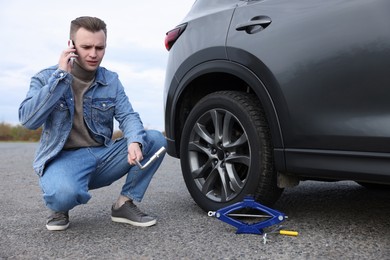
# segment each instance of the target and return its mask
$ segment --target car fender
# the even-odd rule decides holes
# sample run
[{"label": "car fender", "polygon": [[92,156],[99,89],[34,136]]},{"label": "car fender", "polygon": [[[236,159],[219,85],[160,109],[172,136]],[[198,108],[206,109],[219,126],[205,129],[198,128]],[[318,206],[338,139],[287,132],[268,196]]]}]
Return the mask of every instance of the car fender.
[{"label": "car fender", "polygon": [[[166,121],[166,132],[168,141],[175,143],[174,146],[168,149],[168,153],[174,156],[178,156],[179,143],[181,135],[181,130],[184,124],[181,118],[185,117],[178,114],[184,112],[179,110],[181,109],[187,92],[193,82],[206,75],[218,74],[231,75],[244,82],[246,87],[240,89],[243,91],[248,91],[248,88],[255,93],[263,107],[268,121],[275,150],[275,159],[278,169],[284,170],[283,139],[278,113],[275,107],[274,101],[263,80],[251,70],[242,64],[231,60],[218,58],[216,59],[202,60],[198,57],[210,57],[208,54],[212,53],[217,54],[222,52],[209,50],[204,53],[198,53],[193,57],[191,57],[184,62],[181,68],[177,69],[174,78],[177,80],[172,80],[167,97],[165,117],[170,119]],[[204,96],[215,91],[226,90],[238,90],[223,86],[205,89],[201,86],[196,89],[197,93],[203,93]],[[265,72],[261,75],[267,76],[267,82],[273,82],[269,78],[269,72]],[[191,68],[184,72],[184,68]]]}]

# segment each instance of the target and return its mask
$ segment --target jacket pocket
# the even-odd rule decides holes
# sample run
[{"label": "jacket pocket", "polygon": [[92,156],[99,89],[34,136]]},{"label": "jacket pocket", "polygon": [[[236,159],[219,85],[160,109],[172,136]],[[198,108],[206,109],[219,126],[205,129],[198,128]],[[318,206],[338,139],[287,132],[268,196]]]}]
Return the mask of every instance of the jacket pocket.
[{"label": "jacket pocket", "polygon": [[92,121],[98,133],[100,133],[108,137],[112,136],[113,124],[113,120],[115,112],[115,106],[114,99],[112,98],[101,98],[97,99],[93,99],[92,102]]},{"label": "jacket pocket", "polygon": [[53,112],[50,114],[46,123],[47,125],[51,125],[50,124],[56,127],[61,127],[66,121],[70,120],[70,113],[69,108],[65,100],[66,99],[60,99],[57,103]]}]

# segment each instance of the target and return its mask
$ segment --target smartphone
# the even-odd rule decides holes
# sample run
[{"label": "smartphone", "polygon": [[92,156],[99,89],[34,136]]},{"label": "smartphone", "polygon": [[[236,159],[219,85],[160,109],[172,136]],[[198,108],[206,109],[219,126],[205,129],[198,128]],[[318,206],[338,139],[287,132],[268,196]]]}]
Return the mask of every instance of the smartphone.
[{"label": "smartphone", "polygon": [[[74,48],[74,44],[72,40],[68,40],[68,45],[70,48]],[[71,66],[73,67],[74,61],[75,61],[75,57],[71,57],[69,61]],[[70,53],[73,54],[75,53]]]},{"label": "smartphone", "polygon": [[164,154],[166,150],[165,147],[161,147],[149,160],[150,161],[148,161],[143,165],[138,161],[136,159],[136,163],[138,167],[142,170],[147,168],[148,167],[158,158],[163,154]]}]

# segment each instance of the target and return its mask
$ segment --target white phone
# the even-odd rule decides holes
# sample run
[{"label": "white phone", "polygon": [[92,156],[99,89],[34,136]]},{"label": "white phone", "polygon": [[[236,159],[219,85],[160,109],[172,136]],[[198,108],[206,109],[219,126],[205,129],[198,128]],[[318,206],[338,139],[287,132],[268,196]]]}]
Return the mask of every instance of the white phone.
[{"label": "white phone", "polygon": [[[71,66],[72,67],[73,67],[75,59],[75,57],[71,57],[69,61]],[[70,48],[74,48],[74,45],[72,40],[68,40],[68,45]],[[74,54],[73,52],[70,54]]]}]

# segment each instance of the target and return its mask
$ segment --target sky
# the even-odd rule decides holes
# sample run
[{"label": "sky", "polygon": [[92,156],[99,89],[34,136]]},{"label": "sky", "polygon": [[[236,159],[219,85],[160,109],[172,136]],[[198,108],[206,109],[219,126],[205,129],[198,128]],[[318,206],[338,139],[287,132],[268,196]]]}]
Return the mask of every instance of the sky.
[{"label": "sky", "polygon": [[163,93],[166,67],[169,54],[164,45],[165,34],[181,22],[192,6],[195,0],[151,0],[145,1],[123,0],[104,1],[100,0],[69,0],[65,1],[39,0],[30,1],[22,0],[0,0],[0,31],[1,35],[0,52],[0,123],[19,124],[18,115],[18,109],[20,104],[26,96],[32,76],[42,69],[57,64],[61,53],[67,46],[70,21],[80,16],[93,16],[101,18],[107,25],[107,46],[106,53],[101,66],[113,71],[117,72],[133,107],[140,115],[145,127],[149,129],[164,130]]}]

